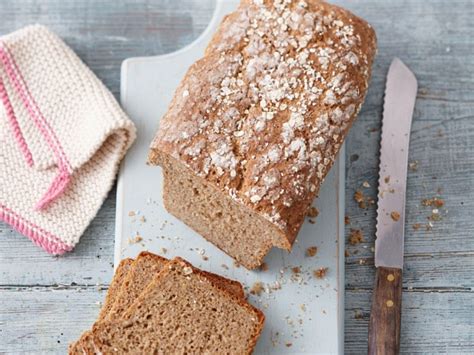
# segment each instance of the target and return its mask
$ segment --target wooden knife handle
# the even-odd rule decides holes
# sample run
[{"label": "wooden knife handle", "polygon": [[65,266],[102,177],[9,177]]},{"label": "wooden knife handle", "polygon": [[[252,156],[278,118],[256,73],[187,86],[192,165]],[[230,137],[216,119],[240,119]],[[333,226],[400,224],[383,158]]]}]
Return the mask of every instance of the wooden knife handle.
[{"label": "wooden knife handle", "polygon": [[402,270],[394,268],[378,267],[376,270],[376,274],[369,325],[369,332],[368,355],[387,355],[398,354],[400,349],[401,301],[402,303]]}]

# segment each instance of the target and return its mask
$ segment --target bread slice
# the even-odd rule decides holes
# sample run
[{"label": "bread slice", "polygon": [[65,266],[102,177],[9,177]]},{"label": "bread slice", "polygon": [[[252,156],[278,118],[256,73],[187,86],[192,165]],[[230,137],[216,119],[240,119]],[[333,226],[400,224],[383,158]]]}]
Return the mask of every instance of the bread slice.
[{"label": "bread slice", "polygon": [[117,298],[120,289],[129,271],[134,260],[130,258],[128,258],[121,261],[118,266],[116,270],[113,278],[109,287],[105,300],[98,317],[98,321],[102,320],[108,315],[114,304]]},{"label": "bread slice", "polygon": [[102,322],[95,324],[92,331],[92,342],[87,345],[97,353],[143,354],[148,353],[215,353],[250,354],[254,347],[263,327],[264,321],[263,313],[249,304],[244,300],[231,294],[211,281],[206,274],[180,258],[175,258],[167,264],[123,315],[122,320]]},{"label": "bread slice", "polygon": [[365,98],[376,48],[375,32],[368,23],[346,10],[320,0],[257,1],[242,0],[238,9],[224,18],[206,50],[205,56],[191,66],[177,89],[166,114],[161,118],[159,129],[151,145],[148,160],[151,165],[161,165],[164,175],[164,203],[167,210],[249,269],[258,267],[272,246],[290,250],[303,223],[306,213],[335,160]]},{"label": "bread slice", "polygon": [[123,313],[135,300],[151,281],[155,275],[159,273],[168,261],[166,258],[147,252],[143,252],[138,255],[136,259],[132,264],[129,271],[117,293],[114,303],[107,314],[102,320],[112,320],[119,319]]},{"label": "bread slice", "polygon": [[[168,263],[168,259],[149,252],[141,252],[133,262],[133,259],[126,259],[122,261],[117,269],[106,297],[106,300],[96,323],[107,320],[112,321],[116,319],[120,319],[123,314],[154,278],[163,268]],[[209,280],[225,290],[239,298],[244,298],[245,294],[242,286],[239,282],[225,278],[219,275],[203,271],[203,273]],[[87,353],[86,349],[90,350],[91,346],[90,341],[91,332],[86,330],[78,340],[69,346],[69,354],[78,354]]]},{"label": "bread slice", "polygon": [[[122,286],[123,282],[131,268],[131,266],[134,260],[130,258],[122,260],[119,264],[116,270],[108,290],[105,300],[98,317],[97,321],[102,321],[108,314],[112,308],[117,298],[119,290]],[[70,353],[75,353],[72,350],[82,346],[79,343],[83,344],[88,337],[90,336],[89,331],[86,331],[77,341],[69,345],[69,349]]]},{"label": "bread slice", "polygon": [[[135,300],[143,291],[158,273],[161,271],[168,261],[167,259],[149,252],[141,252],[133,263],[119,290],[114,303],[110,310],[103,320],[112,320],[119,319]],[[244,291],[242,285],[236,281],[227,279],[215,274],[203,272],[211,281],[216,283],[223,288],[239,297],[244,298]]]}]

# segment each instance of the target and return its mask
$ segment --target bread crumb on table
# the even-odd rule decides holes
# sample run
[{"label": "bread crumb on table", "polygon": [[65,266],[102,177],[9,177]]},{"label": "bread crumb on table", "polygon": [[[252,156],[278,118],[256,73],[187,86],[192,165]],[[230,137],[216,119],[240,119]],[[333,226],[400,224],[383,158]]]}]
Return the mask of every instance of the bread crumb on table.
[{"label": "bread crumb on table", "polygon": [[345,225],[349,225],[350,223],[350,217],[346,215],[344,218],[344,221]]},{"label": "bread crumb on table", "polygon": [[366,204],[364,196],[362,192],[363,191],[357,190],[354,194],[354,199],[359,205],[359,207],[364,209],[367,207]]},{"label": "bread crumb on table", "polygon": [[418,169],[418,161],[415,160],[415,161],[410,162],[408,166],[410,171],[417,171]]},{"label": "bread crumb on table", "polygon": [[356,190],[353,197],[354,199],[358,204],[360,209],[367,209],[369,205],[370,206],[375,204],[375,200],[371,197],[369,196],[365,196],[361,190]]},{"label": "bread crumb on table", "polygon": [[444,200],[437,197],[432,197],[434,198],[423,199],[422,201],[422,205],[426,207],[430,207],[431,206],[435,207],[440,208],[444,206]]},{"label": "bread crumb on table", "polygon": [[359,229],[351,229],[349,237],[349,243],[352,245],[356,245],[362,243],[360,242],[364,242],[364,239],[362,231]]}]

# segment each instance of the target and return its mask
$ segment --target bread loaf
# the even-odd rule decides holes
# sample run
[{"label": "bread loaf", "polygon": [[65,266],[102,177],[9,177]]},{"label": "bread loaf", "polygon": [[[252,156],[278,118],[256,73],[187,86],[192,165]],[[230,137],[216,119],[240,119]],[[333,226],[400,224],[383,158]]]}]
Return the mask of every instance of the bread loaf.
[{"label": "bread loaf", "polygon": [[345,9],[317,0],[296,1],[284,0],[243,0],[237,10],[224,19],[202,58],[191,66],[178,88],[166,114],[161,119],[159,129],[151,145],[148,163],[162,166],[164,175],[164,204],[169,211],[248,268],[258,267],[271,247],[277,247],[290,250],[308,209],[335,160],[346,135],[362,105],[368,86],[373,58],[376,51],[376,36],[370,25]]}]

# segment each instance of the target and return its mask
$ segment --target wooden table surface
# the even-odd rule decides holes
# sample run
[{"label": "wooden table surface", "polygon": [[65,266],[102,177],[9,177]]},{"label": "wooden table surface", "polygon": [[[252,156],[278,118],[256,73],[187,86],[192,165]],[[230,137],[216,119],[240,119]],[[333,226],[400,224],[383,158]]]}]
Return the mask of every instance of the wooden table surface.
[{"label": "wooden table surface", "polygon": [[[392,57],[398,56],[416,73],[419,87],[411,138],[407,199],[407,209],[401,350],[405,353],[474,353],[474,38],[474,3],[469,0],[379,0],[337,0],[372,23],[378,34],[379,50],[373,71],[372,84],[363,109],[347,140],[346,159],[346,213],[350,220],[347,230],[346,289],[345,344],[347,353],[366,353],[370,299],[374,273],[373,258],[375,205],[360,208],[352,196],[358,189],[367,197],[376,198],[378,155],[381,113],[385,75]],[[102,208],[74,251],[63,257],[51,257],[6,225],[0,223],[0,353],[43,352],[64,353],[68,343],[91,325],[98,311],[113,273],[115,194],[113,189]],[[173,51],[193,41],[204,29],[212,16],[214,2],[210,0],[115,1],[7,0],[0,2],[0,33],[5,34],[25,25],[38,22],[49,26],[66,41],[118,97],[121,64],[126,57],[160,54]],[[439,197],[445,202],[439,210],[439,218],[431,218],[433,207],[423,205],[422,200]],[[350,229],[361,229],[364,239],[359,245],[349,245]]]}]

